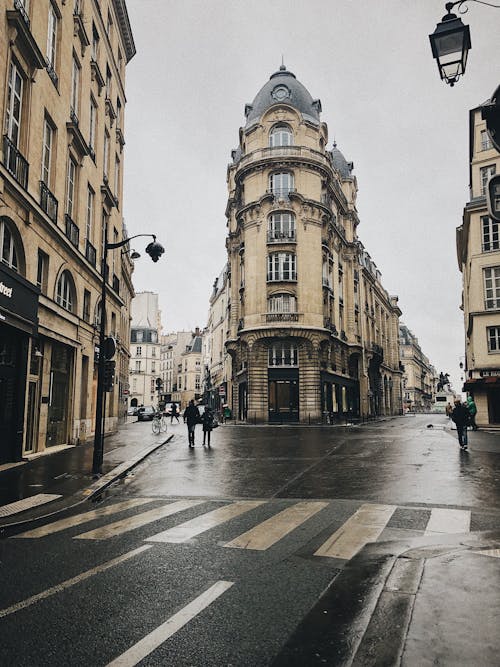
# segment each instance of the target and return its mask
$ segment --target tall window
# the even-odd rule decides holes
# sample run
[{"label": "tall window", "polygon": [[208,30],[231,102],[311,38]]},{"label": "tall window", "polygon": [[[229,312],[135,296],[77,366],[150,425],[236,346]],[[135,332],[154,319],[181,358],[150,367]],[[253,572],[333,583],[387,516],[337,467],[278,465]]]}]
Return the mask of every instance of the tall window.
[{"label": "tall window", "polygon": [[298,348],[294,343],[281,342],[280,343],[276,343],[270,346],[268,352],[268,365],[273,367],[280,366],[278,367],[289,366],[298,366]]},{"label": "tall window", "polygon": [[74,114],[78,117],[79,107],[79,98],[80,76],[80,67],[77,59],[73,55],[72,64],[72,69],[71,92],[71,109]]},{"label": "tall window", "polygon": [[486,216],[481,217],[482,229],[482,247],[483,251],[491,251],[500,249],[499,228],[499,223]]},{"label": "tall window", "polygon": [[271,192],[276,196],[286,198],[288,197],[289,193],[294,187],[293,182],[293,174],[288,172],[282,172],[278,173],[270,174],[270,181],[269,183]]},{"label": "tall window", "polygon": [[56,61],[57,35],[57,27],[58,19],[53,5],[49,1],[48,22],[47,45],[47,51],[46,53],[48,64],[55,71]]},{"label": "tall window", "polygon": [[73,289],[72,279],[69,271],[65,270],[60,276],[56,288],[56,302],[65,309],[72,313],[74,308]]},{"label": "tall window", "polygon": [[294,214],[286,212],[274,213],[269,217],[268,238],[270,241],[295,240],[295,218]]},{"label": "tall window", "polygon": [[485,128],[485,130],[481,130],[480,134],[481,142],[481,150],[487,150],[491,148],[492,146],[491,140],[488,132]]},{"label": "tall window", "polygon": [[75,209],[76,181],[76,172],[77,168],[73,158],[69,157],[68,161],[67,182],[66,212],[72,219]]},{"label": "tall window", "polygon": [[110,137],[106,129],[104,139],[103,163],[103,174],[106,181],[108,180],[109,161],[109,157]]},{"label": "tall window", "polygon": [[480,168],[481,190],[481,195],[483,196],[486,194],[488,181],[492,176],[496,174],[496,165],[491,165],[484,167]]},{"label": "tall window", "polygon": [[338,271],[338,290],[339,302],[343,304],[344,290],[344,281],[343,266],[340,262],[339,264]]},{"label": "tall window", "polygon": [[323,256],[322,273],[322,284],[327,287],[331,288],[333,291],[333,260],[332,255],[328,254]]},{"label": "tall window", "polygon": [[88,185],[87,198],[86,225],[86,240],[91,243],[93,238],[94,216],[95,198],[95,194],[91,187]]},{"label": "tall window", "polygon": [[10,228],[4,220],[0,220],[0,261],[16,271],[18,271],[18,259],[14,240]]},{"label": "tall window", "polygon": [[268,256],[268,273],[267,277],[268,281],[296,280],[296,256],[292,253],[273,253]]},{"label": "tall window", "polygon": [[289,146],[293,144],[293,135],[292,131],[288,125],[280,124],[273,127],[270,133],[269,138],[269,147]]},{"label": "tall window", "polygon": [[45,120],[44,125],[43,136],[42,159],[41,179],[50,189],[51,181],[51,175],[52,153],[54,141],[54,131],[48,120]]},{"label": "tall window", "polygon": [[90,103],[89,129],[89,146],[95,153],[96,137],[97,115],[97,106],[93,98],[91,98]]},{"label": "tall window", "polygon": [[116,114],[117,112],[116,125],[116,130],[121,129],[122,125],[122,106],[121,102],[119,98],[117,98],[117,107]]},{"label": "tall window", "polygon": [[500,266],[494,267],[484,269],[485,306],[486,309],[500,309]]},{"label": "tall window", "polygon": [[136,346],[136,356],[142,356],[142,346],[138,346],[137,348]]},{"label": "tall window", "polygon": [[271,313],[296,313],[296,299],[295,295],[284,293],[279,294],[275,294],[270,296],[268,300],[268,311]]},{"label": "tall window", "polygon": [[49,262],[49,258],[47,254],[40,249],[38,249],[37,270],[37,280],[36,285],[40,288],[41,292],[45,294],[47,290],[48,266]]},{"label": "tall window", "polygon": [[500,326],[496,326],[487,328],[488,350],[490,352],[500,352]]},{"label": "tall window", "polygon": [[112,99],[111,98],[111,72],[108,65],[107,67],[106,65],[106,79],[105,84],[106,98]]},{"label": "tall window", "polygon": [[83,320],[87,322],[90,322],[90,302],[91,296],[90,292],[86,289],[84,290],[83,309]]},{"label": "tall window", "polygon": [[120,161],[118,157],[119,156],[115,156],[114,182],[114,194],[117,199],[119,197],[120,187]]},{"label": "tall window", "polygon": [[96,61],[98,60],[99,52],[99,35],[96,28],[94,24],[93,23],[92,30],[92,58],[95,62]]},{"label": "tall window", "polygon": [[23,79],[19,70],[15,63],[11,61],[9,71],[8,90],[8,94],[6,114],[6,135],[15,147],[19,147],[22,106],[23,88]]},{"label": "tall window", "polygon": [[106,27],[106,31],[110,40],[111,40],[112,36],[112,30],[113,24],[111,14],[109,10],[108,9]]}]

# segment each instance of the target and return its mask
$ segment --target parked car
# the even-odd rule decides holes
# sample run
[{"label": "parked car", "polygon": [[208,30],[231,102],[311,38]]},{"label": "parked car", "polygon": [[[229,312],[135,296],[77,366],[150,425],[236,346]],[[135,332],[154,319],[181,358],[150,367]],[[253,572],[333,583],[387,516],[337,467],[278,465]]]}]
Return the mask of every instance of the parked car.
[{"label": "parked car", "polygon": [[137,406],[133,406],[128,409],[127,414],[129,416],[136,416],[137,414],[138,409]]},{"label": "parked car", "polygon": [[152,421],[156,411],[153,406],[143,406],[138,409],[137,413],[137,417],[138,421]]}]

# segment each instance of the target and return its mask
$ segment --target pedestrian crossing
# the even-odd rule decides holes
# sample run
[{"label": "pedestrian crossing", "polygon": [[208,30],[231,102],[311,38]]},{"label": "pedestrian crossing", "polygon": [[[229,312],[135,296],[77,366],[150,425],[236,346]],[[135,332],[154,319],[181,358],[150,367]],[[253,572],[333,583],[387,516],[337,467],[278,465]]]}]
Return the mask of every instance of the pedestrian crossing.
[{"label": "pedestrian crossing", "polygon": [[[114,503],[92,510],[61,519],[16,535],[11,539],[40,539],[97,521],[102,524],[71,536],[73,540],[98,541],[113,539],[135,530],[152,528],[152,534],[140,537],[147,543],[181,544],[210,537],[210,531],[217,529],[225,534],[225,539],[217,540],[217,545],[229,549],[260,552],[272,549],[288,536],[296,536],[296,549],[303,548],[304,543],[315,542],[310,555],[330,559],[349,560],[368,543],[383,539],[383,533],[397,513],[398,506],[372,503],[353,504],[351,514],[346,517],[342,509],[341,520],[337,518],[336,501],[288,501],[272,499],[221,501],[188,498],[165,501],[156,498],[141,497]],[[471,511],[442,508],[410,508],[411,512],[425,514],[427,521],[425,528],[414,532],[419,535],[429,535],[469,533],[471,525]],[[167,518],[170,525],[159,532],[154,531]],[[116,519],[117,514],[133,512],[133,514]],[[311,527],[310,523],[315,517],[320,519]],[[154,503],[155,507],[147,509],[146,505]],[[185,512],[189,512],[189,517],[182,519]],[[213,509],[214,501],[220,505]]]}]

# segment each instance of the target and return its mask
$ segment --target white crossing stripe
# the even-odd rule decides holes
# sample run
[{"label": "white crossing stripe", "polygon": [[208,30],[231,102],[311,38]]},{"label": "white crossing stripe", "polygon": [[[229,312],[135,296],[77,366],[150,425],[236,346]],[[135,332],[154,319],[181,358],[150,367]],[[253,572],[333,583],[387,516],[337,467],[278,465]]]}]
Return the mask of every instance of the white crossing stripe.
[{"label": "white crossing stripe", "polygon": [[136,665],[213,602],[227,590],[233,586],[234,582],[220,580],[217,582],[157,628],[121,655],[109,663],[107,667],[133,667]]},{"label": "white crossing stripe", "polygon": [[151,502],[155,499],[149,498],[142,498],[115,503],[115,504],[63,519],[54,522],[26,532],[13,536],[13,539],[22,538],[40,538],[95,519],[100,517],[107,516],[135,507]]},{"label": "white crossing stripe", "polygon": [[351,559],[366,543],[375,541],[379,536],[389,521],[397,506],[373,504],[364,504],[316,551],[314,555],[343,559]]},{"label": "white crossing stripe", "polygon": [[286,509],[272,517],[227,543],[223,545],[225,547],[258,550],[266,550],[322,509],[328,506],[328,502],[299,502]]},{"label": "white crossing stripe", "polygon": [[219,508],[188,521],[147,538],[147,542],[180,543],[185,542],[197,535],[217,526],[254,508],[265,503],[265,501],[239,501]]},{"label": "white crossing stripe", "polygon": [[500,558],[500,549],[487,549],[485,550],[476,551],[473,553],[481,554],[479,555],[484,555],[497,558]]},{"label": "white crossing stripe", "polygon": [[62,497],[60,494],[37,494],[3,506],[0,506],[0,517],[8,516],[45,504]]},{"label": "white crossing stripe", "polygon": [[470,533],[471,511],[465,510],[448,509],[440,508],[432,508],[431,515],[425,531],[425,535],[435,534],[436,533],[443,534]]},{"label": "white crossing stripe", "polygon": [[96,540],[107,539],[116,536],[143,526],[160,519],[196,506],[205,502],[204,500],[180,500],[152,510],[115,522],[103,527],[77,535],[74,539],[89,539]]},{"label": "white crossing stripe", "polygon": [[85,580],[94,575],[104,571],[121,563],[151,548],[154,545],[144,545],[113,559],[84,572],[76,576],[39,593],[17,603],[9,607],[0,610],[0,618],[2,618],[34,604],[39,601],[47,598]]}]

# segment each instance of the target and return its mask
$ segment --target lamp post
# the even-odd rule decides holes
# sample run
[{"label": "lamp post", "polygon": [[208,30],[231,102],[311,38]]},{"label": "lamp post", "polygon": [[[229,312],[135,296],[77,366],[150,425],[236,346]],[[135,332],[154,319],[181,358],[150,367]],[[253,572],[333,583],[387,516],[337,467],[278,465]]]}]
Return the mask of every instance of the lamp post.
[{"label": "lamp post", "polygon": [[99,351],[97,384],[95,430],[93,454],[93,464],[92,471],[95,476],[100,475],[102,470],[104,443],[105,395],[105,356],[112,357],[115,352],[105,355],[106,341],[105,333],[106,319],[107,261],[108,251],[125,246],[132,239],[145,236],[154,238],[145,250],[156,263],[164,252],[164,248],[156,240],[156,236],[151,234],[139,234],[115,243],[109,243],[105,240],[102,262],[101,307],[99,342]]}]

